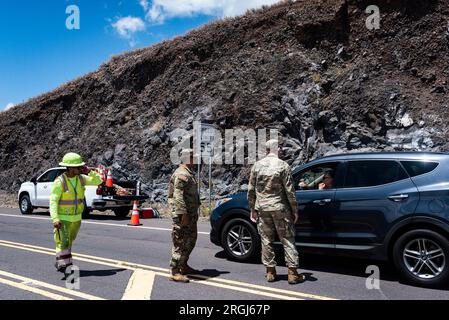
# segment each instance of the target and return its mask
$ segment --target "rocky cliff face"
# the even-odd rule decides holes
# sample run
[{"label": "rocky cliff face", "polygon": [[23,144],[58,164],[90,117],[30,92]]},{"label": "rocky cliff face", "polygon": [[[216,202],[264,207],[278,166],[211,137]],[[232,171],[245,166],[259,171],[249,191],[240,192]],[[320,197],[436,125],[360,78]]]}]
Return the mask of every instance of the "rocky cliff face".
[{"label": "rocky cliff face", "polygon": [[[347,151],[413,150],[446,151],[448,134],[449,26],[449,6],[446,0],[369,0],[316,0],[312,1],[288,1],[272,7],[250,12],[242,17],[215,22],[181,37],[116,57],[94,72],[0,114],[0,189],[16,191],[21,183],[46,168],[55,166],[67,151],[80,152],[92,165],[101,162],[113,167],[116,178],[141,179],[153,201],[164,201],[169,176],[174,168],[168,156],[171,148],[170,133],[177,128],[190,130],[195,119],[216,124],[222,130],[236,128],[278,128],[286,141],[286,159],[293,165],[327,154]],[[213,166],[215,194],[221,195],[238,190],[248,182],[248,166]],[[381,29],[371,31],[366,28],[366,6],[379,5],[381,13]]]}]

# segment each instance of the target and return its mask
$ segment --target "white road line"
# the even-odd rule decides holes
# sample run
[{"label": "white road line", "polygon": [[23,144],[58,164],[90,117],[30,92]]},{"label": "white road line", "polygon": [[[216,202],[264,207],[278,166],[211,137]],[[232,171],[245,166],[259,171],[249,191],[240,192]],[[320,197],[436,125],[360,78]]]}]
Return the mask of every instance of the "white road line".
[{"label": "white road line", "polygon": [[[28,285],[23,283],[19,283],[6,279],[0,277],[0,284],[4,284],[18,289],[34,293],[54,300],[73,300],[73,299],[47,291],[37,288]],[[6,300],[5,297],[4,300]]]},{"label": "white road line", "polygon": [[153,286],[154,282],[155,274],[154,272],[148,271],[141,269],[136,269],[133,273],[128,283],[127,287],[123,296],[121,300],[150,300]]},{"label": "white road line", "polygon": [[[138,229],[145,229],[161,231],[167,231],[171,232],[172,230],[173,229],[167,228],[151,227],[141,226],[137,227],[133,226],[123,225],[113,223],[109,223],[95,222],[83,220],[82,223],[85,224],[103,225],[106,226],[120,227]],[[0,212],[0,216],[8,217],[21,218],[27,219],[44,220],[49,221],[52,219],[48,218],[41,217],[27,216],[22,216],[10,214],[1,214]],[[209,232],[203,232],[199,231],[198,234],[210,235],[209,234]]]},{"label": "white road line", "polygon": [[52,290],[57,292],[76,297],[89,300],[103,300],[105,299],[88,294],[73,290],[58,286],[40,281],[11,273],[4,271],[0,271],[0,276],[10,278],[15,280],[22,281],[22,284],[27,285],[31,285],[40,287]]}]

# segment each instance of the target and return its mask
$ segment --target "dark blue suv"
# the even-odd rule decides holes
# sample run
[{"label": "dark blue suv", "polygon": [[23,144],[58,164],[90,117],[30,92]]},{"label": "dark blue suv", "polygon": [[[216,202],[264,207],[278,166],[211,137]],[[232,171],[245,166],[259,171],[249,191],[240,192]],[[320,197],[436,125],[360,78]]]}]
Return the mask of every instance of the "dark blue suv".
[{"label": "dark blue suv", "polygon": [[[448,282],[449,274],[449,183],[449,154],[441,153],[396,152],[392,153],[365,153],[336,155],[317,159],[293,170],[300,217],[300,221],[296,228],[296,242],[301,251],[311,251],[323,253],[392,261],[401,275],[409,282],[423,286],[436,287]],[[211,241],[217,245],[222,246],[229,257],[239,261],[247,261],[260,256],[260,239],[255,224],[250,221],[247,193],[239,193],[220,200],[217,204],[211,216]]]}]

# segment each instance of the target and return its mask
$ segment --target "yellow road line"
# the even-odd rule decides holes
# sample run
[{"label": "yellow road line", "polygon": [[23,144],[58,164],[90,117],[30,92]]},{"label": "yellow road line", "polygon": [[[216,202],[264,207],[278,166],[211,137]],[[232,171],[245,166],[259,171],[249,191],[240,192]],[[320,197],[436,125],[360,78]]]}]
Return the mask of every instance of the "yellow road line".
[{"label": "yellow road line", "polygon": [[122,300],[151,300],[151,294],[154,282],[155,274],[154,272],[148,271],[141,269],[137,269],[139,270],[134,271],[128,283],[128,285],[122,298]]},{"label": "yellow road line", "polygon": [[[190,277],[194,282],[212,286],[226,288],[232,290],[250,293],[258,295],[267,296],[274,298],[285,299],[291,298],[290,296],[308,299],[327,300],[337,300],[337,299],[329,297],[282,289],[274,288],[238,281],[223,279],[212,278],[201,275],[192,275]],[[88,262],[117,267],[123,267],[130,270],[143,269],[153,271],[158,275],[166,277],[169,277],[168,270],[163,268],[140,264],[93,256],[82,254],[73,254],[78,260]],[[20,247],[26,248],[26,250],[49,254],[54,254],[54,250],[42,247],[20,243],[2,240],[0,240],[0,245],[21,249]]]},{"label": "yellow road line", "polygon": [[[192,278],[192,282],[236,291],[248,293],[256,295],[279,299],[286,300],[304,300],[299,298],[265,292],[257,290],[250,289],[243,287],[239,287],[223,284],[206,281],[199,281]],[[108,266],[117,268],[121,267],[130,270],[135,271],[139,269],[131,265],[121,261],[119,261],[117,263],[101,261],[96,259],[91,259],[73,255],[80,261]],[[54,255],[54,251],[50,249],[41,250],[8,244],[5,244],[0,241],[0,246],[11,247],[11,248],[18,249],[50,255]],[[154,272],[156,275],[169,278],[167,277],[171,276],[167,272]]]},{"label": "yellow road line", "polygon": [[73,299],[60,295],[47,291],[37,288],[33,287],[23,283],[19,283],[6,279],[0,277],[0,283],[3,284],[19,289],[37,294],[54,300],[73,300]]},{"label": "yellow road line", "polygon": [[104,300],[104,299],[88,294],[58,286],[40,281],[11,273],[4,271],[0,271],[0,276],[2,276],[13,279],[21,281],[24,283],[34,285],[48,289],[56,291],[76,297],[89,300]]}]

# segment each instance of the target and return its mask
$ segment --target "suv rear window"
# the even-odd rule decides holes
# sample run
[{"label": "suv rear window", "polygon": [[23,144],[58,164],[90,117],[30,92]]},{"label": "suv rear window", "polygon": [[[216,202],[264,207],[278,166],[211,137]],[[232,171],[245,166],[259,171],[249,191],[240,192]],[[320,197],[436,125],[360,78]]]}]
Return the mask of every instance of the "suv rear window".
[{"label": "suv rear window", "polygon": [[421,161],[401,161],[402,164],[410,176],[412,177],[428,173],[434,170],[434,169],[440,164],[435,162]]},{"label": "suv rear window", "polygon": [[373,160],[369,161],[349,161],[348,164],[345,184],[345,188],[364,187],[376,186],[390,183],[408,178],[407,174],[398,162],[385,160]]}]

